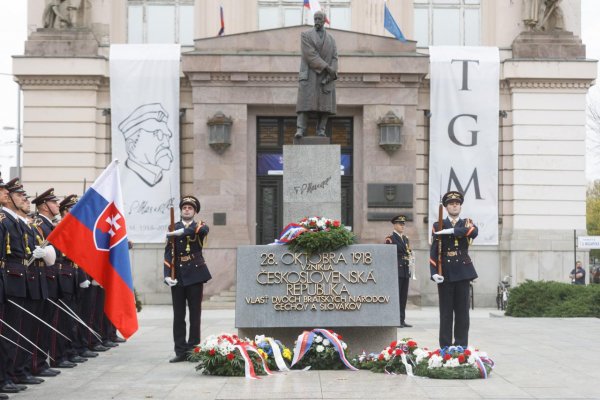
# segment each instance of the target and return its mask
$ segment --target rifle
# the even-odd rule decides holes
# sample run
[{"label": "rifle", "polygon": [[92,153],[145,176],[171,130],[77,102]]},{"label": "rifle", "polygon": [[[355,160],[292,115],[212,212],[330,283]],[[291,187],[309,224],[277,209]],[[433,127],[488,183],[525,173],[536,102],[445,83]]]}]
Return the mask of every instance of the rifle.
[{"label": "rifle", "polygon": [[[438,246],[437,265],[437,274],[442,276],[442,235],[437,235]],[[440,201],[438,211],[438,227],[437,231],[441,231],[443,228],[443,206],[442,199],[440,196]]]},{"label": "rifle", "polygon": [[[171,254],[172,258],[171,265],[172,263],[171,270],[171,279],[175,280],[175,238],[176,237],[172,236],[169,238],[171,245]],[[175,215],[174,206],[171,206],[170,211],[170,222],[169,231],[172,232],[175,230]]]}]

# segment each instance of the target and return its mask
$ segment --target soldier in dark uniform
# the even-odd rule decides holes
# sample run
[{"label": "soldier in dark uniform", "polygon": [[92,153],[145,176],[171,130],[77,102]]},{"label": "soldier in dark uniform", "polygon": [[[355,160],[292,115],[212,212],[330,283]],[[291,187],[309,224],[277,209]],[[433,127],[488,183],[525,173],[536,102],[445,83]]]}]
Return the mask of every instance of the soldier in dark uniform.
[{"label": "soldier in dark uniform", "polygon": [[[57,262],[59,265],[59,284],[61,296],[61,301],[65,303],[71,310],[77,313],[81,318],[80,304],[83,294],[91,284],[86,273],[82,270],[59,249],[57,252]],[[61,326],[69,327],[66,334],[71,340],[71,343],[62,338],[57,336],[57,347],[64,347],[65,351],[68,355],[68,360],[75,363],[80,363],[85,362],[89,358],[97,357],[98,353],[89,350],[87,344],[87,338],[90,333],[87,328],[78,323],[73,324],[61,317],[60,322]],[[59,204],[59,210],[62,219],[66,216],[70,210],[77,202],[77,195],[72,194],[65,197]]]},{"label": "soldier in dark uniform", "polygon": [[[434,223],[433,228],[434,239],[430,251],[430,269],[431,277],[438,285],[440,320],[439,342],[441,348],[453,345],[468,347],[470,282],[478,277],[468,252],[472,240],[478,236],[478,228],[474,225],[472,220],[459,218],[460,213],[464,198],[460,192],[450,191],[443,196],[442,202],[449,216],[443,220],[443,229],[438,231],[438,222]],[[442,274],[438,275],[438,240],[441,240],[441,248]]]},{"label": "soldier in dark uniform", "polygon": [[[7,302],[5,306],[5,320],[11,327],[20,327],[20,332],[30,340],[33,340],[36,326],[31,316],[26,316],[22,308],[35,313],[38,300],[41,294],[38,270],[35,266],[26,267],[28,259],[32,256],[32,249],[35,247],[27,223],[23,221],[23,208],[26,201],[25,194],[19,178],[14,178],[6,184],[9,194],[9,200],[3,208],[3,216],[2,223],[6,232],[3,244],[4,249],[4,263],[5,291]],[[14,382],[25,384],[39,384],[45,380],[33,376],[30,371],[31,355],[16,347],[13,352],[9,353],[9,374]],[[5,330],[9,338],[22,346],[25,342],[11,331]],[[37,251],[37,258],[41,256],[41,252]]]},{"label": "soldier in dark uniform", "polygon": [[[59,215],[59,206],[58,199],[54,193],[54,189],[50,188],[40,195],[35,198],[32,202],[36,205],[37,211],[34,220],[35,226],[44,240],[48,237],[54,228],[53,220]],[[45,340],[42,347],[49,352],[54,360],[54,365],[58,368],[73,368],[77,364],[68,361],[65,346],[57,346],[58,337],[63,338],[55,332],[51,332],[50,335],[44,335]],[[64,334],[68,333],[70,327],[74,321],[69,317],[55,305],[48,301],[44,303],[43,314],[43,319]],[[45,266],[45,275],[48,288],[48,298],[58,305],[59,294],[60,296],[59,273],[59,265],[56,264]],[[40,372],[34,375],[48,376],[48,365],[45,359],[40,359],[36,368]],[[69,319],[69,325],[60,324],[60,321],[65,321],[65,318]]]},{"label": "soldier in dark uniform", "polygon": [[[27,194],[23,192],[23,201],[18,211],[24,234],[23,240],[26,246],[25,251],[29,259],[33,258],[33,262],[27,267],[27,289],[28,300],[25,304],[26,309],[32,314],[24,314],[25,326],[31,326],[32,337],[28,335],[36,345],[47,353],[47,347],[48,343],[46,339],[53,331],[43,323],[51,324],[50,316],[46,314],[48,304],[46,300],[49,296],[48,285],[48,280],[46,276],[46,269],[55,263],[55,252],[53,246],[45,244],[41,232],[35,227],[33,220],[29,218],[31,211],[31,203]],[[58,375],[60,371],[51,369],[45,361],[46,356],[35,347],[31,358],[27,357],[28,363],[26,367],[27,371],[36,376],[52,377]]]},{"label": "soldier in dark uniform", "polygon": [[[33,219],[33,226],[36,236],[38,242],[45,240],[54,228],[53,219],[59,214],[58,203],[58,199],[54,194],[54,190],[51,188],[35,198],[32,203],[36,205],[37,211]],[[45,281],[47,288],[47,298],[56,303],[58,300],[58,295],[59,291],[56,265],[54,263],[46,266],[41,266],[41,274],[40,278]],[[32,370],[34,375],[47,377],[52,376],[56,376],[61,371],[51,369],[46,360],[46,357],[34,352],[36,357],[34,357]],[[36,337],[36,344],[46,352],[50,354],[51,342],[51,337],[57,335],[56,332],[47,332],[47,327],[43,326],[38,326]],[[48,324],[56,327],[55,321],[58,317],[58,308],[48,301],[42,301],[40,317]]]},{"label": "soldier in dark uniform", "polygon": [[[194,217],[200,210],[200,202],[193,196],[184,196],[179,204],[182,220],[176,223],[174,231],[167,233],[168,241],[165,249],[164,266],[164,281],[171,289],[174,316],[173,325],[174,347],[176,356],[169,362],[180,362],[186,360],[186,353],[200,343],[200,331],[201,305],[203,293],[203,284],[212,278],[204,260],[202,252],[204,243],[209,231],[208,226],[202,221],[195,222]],[[189,316],[190,326],[188,339],[186,341],[186,303],[189,310]],[[170,278],[172,269],[174,269],[174,279]]]},{"label": "soldier in dark uniform", "polygon": [[[0,340],[0,393],[16,393],[27,388],[25,386],[19,385],[15,385],[8,374],[9,364],[9,353],[15,353],[15,346],[4,340]],[[8,319],[5,308],[5,282],[4,269],[6,248],[4,245],[6,237],[6,226],[4,222],[6,216],[3,209],[0,213],[0,253],[2,261],[2,274],[0,274],[0,317],[3,321]],[[7,205],[9,201],[8,189],[6,188],[6,184],[0,176],[0,203],[3,207]],[[0,327],[0,333],[6,336],[14,336],[14,334],[7,332],[10,330],[2,324]],[[6,399],[8,396],[1,394],[0,397]]]},{"label": "soldier in dark uniform", "polygon": [[412,251],[409,244],[409,239],[403,234],[406,221],[406,217],[403,215],[399,215],[392,218],[391,222],[394,228],[394,232],[385,239],[385,244],[392,244],[396,245],[397,252],[398,274],[399,297],[400,307],[400,328],[411,327],[413,326],[408,324],[405,321],[405,311],[407,302],[409,283],[411,275],[409,268],[409,263]]}]

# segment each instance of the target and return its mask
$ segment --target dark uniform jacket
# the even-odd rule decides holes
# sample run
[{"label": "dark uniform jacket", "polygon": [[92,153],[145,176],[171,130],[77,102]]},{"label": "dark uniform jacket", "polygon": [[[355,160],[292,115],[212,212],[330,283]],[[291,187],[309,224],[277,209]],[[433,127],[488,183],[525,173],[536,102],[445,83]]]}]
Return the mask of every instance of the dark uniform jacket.
[{"label": "dark uniform jacket", "polygon": [[211,279],[211,275],[206,265],[202,252],[204,239],[207,237],[209,230],[208,226],[201,221],[199,222],[194,221],[186,228],[182,221],[175,223],[175,230],[185,228],[184,233],[180,236],[174,237],[175,247],[174,251],[175,259],[173,260],[172,242],[170,237],[167,242],[164,259],[164,277],[171,276],[171,268],[175,267],[175,278],[178,281],[177,286],[186,286],[206,282]]},{"label": "dark uniform jacket", "polygon": [[397,251],[397,258],[398,272],[399,278],[410,278],[409,261],[411,252],[409,243],[409,239],[404,235],[400,235],[395,232],[385,238],[385,244],[395,244]]},{"label": "dark uniform jacket", "polygon": [[[48,298],[48,288],[45,273],[46,266],[43,259],[36,259],[32,264],[27,267],[27,282],[28,298],[35,300],[40,300]],[[24,234],[23,241],[27,246],[25,251],[27,259],[31,258],[33,250],[43,242],[43,240],[35,227],[31,224],[20,220],[20,223],[23,229]]]},{"label": "dark uniform jacket", "polygon": [[[465,280],[472,280],[477,278],[477,274],[468,253],[468,249],[473,239],[477,237],[478,229],[470,219],[459,219],[454,227],[455,235],[439,235],[442,240],[442,274],[447,282],[453,282]],[[430,251],[430,271],[431,275],[437,274],[438,250],[438,239],[434,235]],[[451,220],[447,217],[443,222],[443,229],[452,228]],[[436,221],[433,226],[433,232],[438,231],[438,224]]]},{"label": "dark uniform jacket", "polygon": [[1,231],[3,232],[2,245],[2,253],[4,265],[3,272],[5,295],[22,298],[27,298],[27,268],[25,265],[26,258],[24,240],[24,231],[22,225],[17,217],[7,210],[3,210],[0,217],[2,226]]},{"label": "dark uniform jacket", "polygon": [[[46,265],[43,269],[45,273],[46,282],[48,289],[48,297],[55,300],[59,297],[58,270],[58,266],[55,264],[47,266]],[[34,224],[42,239],[46,239],[50,234],[54,228],[53,223],[46,217],[40,214],[38,214],[34,220]]]}]

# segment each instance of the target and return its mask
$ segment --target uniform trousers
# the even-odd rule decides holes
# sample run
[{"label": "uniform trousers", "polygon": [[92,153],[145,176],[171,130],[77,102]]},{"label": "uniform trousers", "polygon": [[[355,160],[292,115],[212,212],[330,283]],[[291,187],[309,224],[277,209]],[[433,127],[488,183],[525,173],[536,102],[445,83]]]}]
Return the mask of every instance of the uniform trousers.
[{"label": "uniform trousers", "polygon": [[398,280],[399,291],[400,313],[400,319],[401,323],[405,323],[405,311],[407,303],[408,293],[409,284],[410,278],[405,278],[399,277]]},{"label": "uniform trousers", "polygon": [[[194,284],[186,286],[178,285],[171,287],[172,300],[174,317],[173,324],[174,349],[177,356],[181,356],[193,349],[196,345],[200,343],[200,332],[201,306],[203,294],[203,283]],[[186,324],[185,320],[186,312],[186,302],[189,313],[189,319],[190,323],[188,339],[186,341]]]},{"label": "uniform trousers", "polygon": [[[51,336],[56,333],[40,322],[36,320],[37,326],[35,334],[35,344],[48,354],[51,346]],[[53,327],[53,322],[56,312],[58,311],[56,307],[47,300],[38,300],[39,304],[38,305],[39,314],[36,315]],[[46,359],[46,356],[36,349],[34,350],[32,369],[32,373],[36,374],[50,367]],[[57,302],[56,298],[51,301]]]},{"label": "uniform trousers", "polygon": [[[52,334],[50,354],[54,359],[57,364],[68,360],[73,357],[78,355],[78,351],[82,346],[77,333],[77,329],[80,324],[72,317],[66,314],[66,312],[60,310],[54,315],[53,326],[57,329],[72,341],[69,342],[61,336],[54,332]],[[78,308],[73,294],[63,294],[62,300],[73,312]],[[58,300],[54,301],[67,311],[70,310]]]},{"label": "uniform trousers", "polygon": [[[455,282],[444,282],[438,285],[440,321],[439,339],[440,349],[452,345],[468,347],[468,334],[470,322],[469,315],[469,305],[470,283],[468,279]],[[454,331],[454,341],[452,340],[453,336]]]}]

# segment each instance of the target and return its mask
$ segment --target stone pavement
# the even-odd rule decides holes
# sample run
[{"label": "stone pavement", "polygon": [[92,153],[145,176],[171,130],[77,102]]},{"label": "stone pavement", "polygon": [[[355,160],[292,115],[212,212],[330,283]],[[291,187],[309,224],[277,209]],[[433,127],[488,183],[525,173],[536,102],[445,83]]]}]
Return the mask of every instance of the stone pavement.
[{"label": "stone pavement", "polygon": [[[598,365],[600,350],[600,320],[588,318],[560,319],[525,319],[507,318],[492,309],[478,309],[472,312],[470,334],[472,345],[486,351],[497,364],[489,380],[461,381],[435,380],[413,377],[377,374],[366,371],[317,371],[280,373],[258,380],[247,380],[243,378],[212,377],[199,375],[191,363],[168,364],[168,359],[172,356],[171,319],[171,306],[145,306],[139,316],[141,329],[128,342],[72,370],[64,370],[57,378],[47,378],[43,385],[31,386],[22,394],[10,395],[14,400],[35,399],[195,399],[386,399],[390,398],[423,399],[453,398],[468,399],[600,399],[600,369]],[[399,338],[411,336],[422,346],[436,347],[437,327],[437,308],[407,309],[407,322],[414,324],[415,328],[399,329]],[[233,331],[234,310],[204,310],[202,318],[202,336]]]}]

